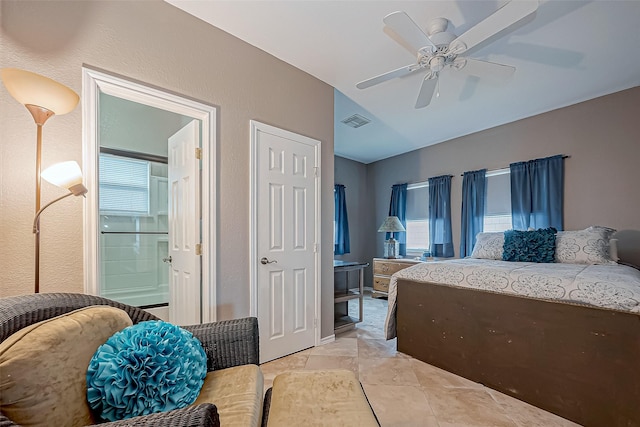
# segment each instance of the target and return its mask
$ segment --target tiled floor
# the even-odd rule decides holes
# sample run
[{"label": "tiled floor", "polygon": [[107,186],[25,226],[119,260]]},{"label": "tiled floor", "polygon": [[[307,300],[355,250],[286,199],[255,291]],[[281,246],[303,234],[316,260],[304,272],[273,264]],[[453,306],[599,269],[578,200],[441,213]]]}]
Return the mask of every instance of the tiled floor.
[{"label": "tiled floor", "polygon": [[395,340],[386,341],[382,332],[387,304],[387,300],[365,297],[364,321],[357,328],[338,335],[335,342],[300,352],[265,364],[261,366],[265,379],[265,390],[269,388],[277,374],[290,370],[304,370],[341,368],[352,370],[362,383],[366,394],[382,426],[407,427],[451,427],[520,426],[535,427],[576,426],[576,424],[510,397],[397,352]]}]

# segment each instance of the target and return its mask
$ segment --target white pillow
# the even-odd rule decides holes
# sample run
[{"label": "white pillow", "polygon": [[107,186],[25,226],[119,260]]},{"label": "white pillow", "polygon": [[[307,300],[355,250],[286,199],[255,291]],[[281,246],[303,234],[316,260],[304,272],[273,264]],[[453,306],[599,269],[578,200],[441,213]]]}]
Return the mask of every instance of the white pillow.
[{"label": "white pillow", "polygon": [[476,237],[476,242],[470,258],[482,259],[502,260],[504,241],[504,232],[480,232]]},{"label": "white pillow", "polygon": [[581,264],[617,264],[612,259],[610,253],[610,238],[615,230],[603,227],[593,226],[583,230],[558,232],[556,236],[556,262],[560,263]]}]

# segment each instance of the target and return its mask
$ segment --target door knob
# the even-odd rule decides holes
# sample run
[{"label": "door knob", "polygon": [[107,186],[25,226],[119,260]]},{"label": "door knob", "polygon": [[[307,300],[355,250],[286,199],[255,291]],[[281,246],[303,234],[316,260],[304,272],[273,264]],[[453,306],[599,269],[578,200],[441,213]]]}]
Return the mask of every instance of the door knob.
[{"label": "door knob", "polygon": [[262,257],[264,258],[261,258],[260,263],[264,265],[273,263],[277,263],[277,260],[269,261],[266,257]]},{"label": "door knob", "polygon": [[168,263],[171,264],[172,262],[172,257],[170,256],[166,258],[162,258],[162,260],[164,263]]}]

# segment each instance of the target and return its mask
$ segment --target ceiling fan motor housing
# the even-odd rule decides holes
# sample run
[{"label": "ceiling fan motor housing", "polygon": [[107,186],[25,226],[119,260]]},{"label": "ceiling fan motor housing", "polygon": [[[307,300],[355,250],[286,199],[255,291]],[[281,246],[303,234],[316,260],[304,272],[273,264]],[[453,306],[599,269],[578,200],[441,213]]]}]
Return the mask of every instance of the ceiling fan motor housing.
[{"label": "ceiling fan motor housing", "polygon": [[500,77],[507,78],[515,71],[515,67],[469,58],[465,56],[472,48],[482,43],[535,12],[538,7],[538,1],[528,1],[508,0],[505,4],[489,16],[459,36],[448,30],[450,22],[445,18],[437,18],[430,21],[424,31],[404,11],[396,11],[384,17],[383,22],[405,41],[404,45],[417,55],[415,63],[388,72],[361,82],[356,85],[360,90],[397,77],[402,77],[423,70],[428,71],[423,79],[415,108],[422,108],[429,105],[432,96],[436,92],[440,71],[447,67],[457,70],[465,69],[467,74],[480,77],[491,73]]}]

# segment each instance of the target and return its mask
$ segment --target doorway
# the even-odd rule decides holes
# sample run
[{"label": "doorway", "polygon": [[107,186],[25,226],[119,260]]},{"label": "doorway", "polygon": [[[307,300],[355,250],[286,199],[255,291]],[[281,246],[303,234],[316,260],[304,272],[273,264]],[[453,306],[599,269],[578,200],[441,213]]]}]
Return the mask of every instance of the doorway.
[{"label": "doorway", "polygon": [[[164,318],[180,325],[215,321],[216,199],[215,166],[216,140],[216,108],[195,101],[92,69],[83,67],[83,137],[85,181],[89,190],[85,212],[85,292],[100,295],[149,310]],[[190,155],[189,188],[185,191],[191,198],[185,198],[183,189],[177,199],[172,199],[171,176],[172,172],[170,138],[186,127],[195,140],[186,147]],[[191,280],[185,289],[184,276],[177,272],[189,270],[186,276]],[[179,245],[182,251],[177,262],[173,262]],[[192,258],[186,262],[185,254],[189,251]],[[186,229],[191,229],[189,237],[184,234]],[[175,207],[175,200],[179,200],[181,205]],[[188,251],[182,250],[186,241]],[[179,218],[171,212],[180,212]]]},{"label": "doorway", "polygon": [[320,226],[320,141],[251,120],[251,253],[250,257],[251,275],[251,314],[259,318],[260,330],[260,363],[266,362],[316,345],[319,341],[319,320],[320,252],[319,248]]}]

